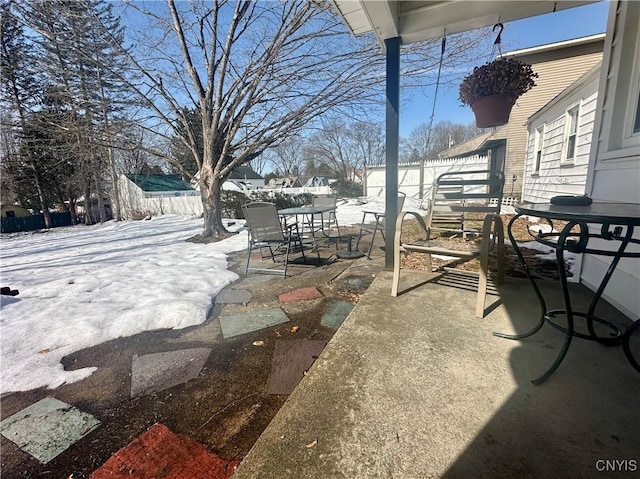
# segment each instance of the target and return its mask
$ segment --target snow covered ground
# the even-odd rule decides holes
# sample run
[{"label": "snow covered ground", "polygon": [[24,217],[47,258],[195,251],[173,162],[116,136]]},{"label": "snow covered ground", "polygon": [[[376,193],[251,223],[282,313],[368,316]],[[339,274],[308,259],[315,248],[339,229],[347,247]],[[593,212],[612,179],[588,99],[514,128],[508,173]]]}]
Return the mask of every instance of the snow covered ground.
[{"label": "snow covered ground", "polygon": [[[60,362],[62,358],[76,351],[114,339],[156,329],[189,327],[204,322],[213,299],[226,286],[239,277],[227,269],[227,254],[246,249],[247,237],[241,220],[228,229],[239,233],[223,241],[209,244],[191,243],[184,240],[202,232],[202,219],[163,215],[147,221],[108,222],[102,225],[57,228],[45,232],[4,236],[0,244],[0,285],[20,290],[18,297],[0,296],[1,374],[0,393],[32,389],[44,386],[51,388],[80,380],[93,373],[95,367],[65,372]],[[384,211],[383,198],[375,198],[364,202],[353,199],[340,202],[336,213],[340,225],[351,225],[362,221],[362,210]],[[419,203],[407,200],[406,209],[418,210]]]}]

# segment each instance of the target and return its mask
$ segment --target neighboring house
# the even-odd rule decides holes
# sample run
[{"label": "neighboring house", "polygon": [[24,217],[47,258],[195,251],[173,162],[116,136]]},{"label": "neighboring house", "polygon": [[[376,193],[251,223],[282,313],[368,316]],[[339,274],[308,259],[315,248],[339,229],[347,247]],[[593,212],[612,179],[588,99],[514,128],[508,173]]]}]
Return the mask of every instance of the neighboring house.
[{"label": "neighboring house", "polygon": [[[489,133],[482,144],[477,145],[477,139],[454,147],[460,153],[465,150],[481,154],[492,151],[492,167],[501,167],[504,161],[505,185],[505,194],[520,197],[523,189],[524,166],[527,149],[527,119],[601,61],[605,34],[591,36],[504,53],[504,57],[513,57],[532,65],[534,70],[539,76],[536,80],[536,86],[517,100],[511,112],[509,122]],[[438,155],[442,158],[453,156],[447,150]]]},{"label": "neighboring house", "polygon": [[298,188],[302,187],[302,183],[298,177],[294,176],[295,177],[276,178],[272,178],[269,182],[267,186],[270,188]]},{"label": "neighboring house", "polygon": [[[100,222],[100,207],[97,196],[93,194],[90,199],[90,205],[88,209],[83,196],[78,198],[74,204],[76,216],[80,222],[96,223]],[[113,219],[111,201],[111,200],[108,196],[103,197],[102,206],[104,209],[105,219],[109,220]],[[87,213],[91,218],[86,218]]]},{"label": "neighboring house", "polygon": [[601,66],[600,62],[532,116],[527,123],[528,138],[525,162],[524,184],[522,200],[532,202],[547,202],[555,195],[581,195],[585,193],[589,156],[596,111],[596,106]]},{"label": "neighboring house", "polygon": [[[265,182],[264,177],[261,176],[248,165],[242,165],[235,168],[227,179],[225,183],[231,183],[237,187],[238,191],[261,189],[265,187]],[[224,189],[237,189],[235,188],[231,188],[223,186]]]},{"label": "neighboring house", "polygon": [[26,209],[20,206],[14,205],[8,205],[2,204],[0,207],[0,216],[6,218],[11,218],[26,217],[32,214]]},{"label": "neighboring house", "polygon": [[313,176],[307,180],[304,185],[306,187],[320,187],[329,186],[329,179],[325,176]]},{"label": "neighboring house", "polygon": [[196,190],[189,184],[176,175],[138,174],[126,174],[120,176],[118,180],[120,196],[121,212],[123,219],[140,219],[147,216],[168,214],[191,215],[199,216],[203,214],[203,210],[200,192]]}]

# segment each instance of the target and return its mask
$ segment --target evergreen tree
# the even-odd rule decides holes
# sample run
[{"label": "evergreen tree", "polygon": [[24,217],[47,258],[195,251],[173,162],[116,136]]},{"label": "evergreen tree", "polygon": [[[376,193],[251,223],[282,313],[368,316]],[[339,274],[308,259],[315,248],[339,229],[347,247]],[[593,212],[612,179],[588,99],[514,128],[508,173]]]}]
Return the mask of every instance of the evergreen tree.
[{"label": "evergreen tree", "polygon": [[35,57],[29,46],[23,29],[13,14],[11,3],[5,3],[0,6],[0,76],[2,87],[2,102],[8,106],[13,115],[8,118],[10,125],[19,131],[13,137],[23,145],[16,150],[21,153],[12,157],[3,158],[3,163],[11,159],[13,164],[5,165],[5,171],[12,171],[20,180],[21,172],[33,180],[33,187],[39,208],[43,211],[45,227],[51,227],[52,223],[49,211],[50,202],[43,179],[43,168],[37,161],[36,156],[29,146],[29,141],[25,142],[27,118],[30,111],[35,108],[40,97],[40,90],[38,84],[39,75],[34,67]]}]

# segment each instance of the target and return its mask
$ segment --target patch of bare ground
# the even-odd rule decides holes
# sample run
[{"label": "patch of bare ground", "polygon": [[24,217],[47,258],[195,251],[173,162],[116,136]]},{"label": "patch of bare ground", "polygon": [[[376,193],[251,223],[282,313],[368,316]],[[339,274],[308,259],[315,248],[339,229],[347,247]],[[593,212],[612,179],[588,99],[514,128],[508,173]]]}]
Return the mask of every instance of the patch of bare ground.
[{"label": "patch of bare ground", "polygon": [[[519,247],[532,273],[540,277],[558,279],[557,265],[556,261],[540,258],[540,251],[523,246]],[[521,216],[513,223],[511,231],[515,240],[518,244],[534,241],[534,235],[539,224]],[[525,277],[524,271],[512,246],[505,243],[505,275],[515,277]],[[464,262],[445,260],[434,257],[431,264],[434,269],[439,269],[445,266],[471,271],[478,271],[480,267],[479,258]],[[437,238],[438,243],[444,246],[450,245],[453,249],[463,247],[468,243],[477,244],[480,240],[479,236],[471,234],[465,237],[461,235],[445,237],[441,236]],[[422,270],[426,269],[426,255],[417,253],[407,253],[401,258],[403,268]],[[423,233],[416,220],[408,219],[403,224],[403,240],[410,241],[424,239]],[[494,275],[497,267],[496,251],[491,249],[489,260],[489,276]],[[504,229],[505,241],[509,240],[506,229],[514,215],[501,215]],[[468,221],[468,226],[479,231],[482,229],[482,221]],[[559,222],[553,226],[557,228],[563,227],[566,223]],[[567,275],[572,275],[566,267]]]}]

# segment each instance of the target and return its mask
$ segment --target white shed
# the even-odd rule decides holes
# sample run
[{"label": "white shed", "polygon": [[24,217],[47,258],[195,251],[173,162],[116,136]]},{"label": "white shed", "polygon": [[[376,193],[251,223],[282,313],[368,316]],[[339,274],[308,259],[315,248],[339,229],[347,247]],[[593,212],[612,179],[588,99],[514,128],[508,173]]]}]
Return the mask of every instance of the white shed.
[{"label": "white shed", "polygon": [[120,175],[118,182],[119,188],[122,219],[140,219],[147,216],[169,214],[175,214],[189,216],[200,216],[203,212],[201,194],[189,184],[176,175],[136,174]]}]

